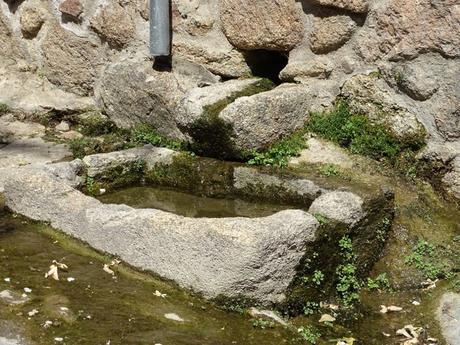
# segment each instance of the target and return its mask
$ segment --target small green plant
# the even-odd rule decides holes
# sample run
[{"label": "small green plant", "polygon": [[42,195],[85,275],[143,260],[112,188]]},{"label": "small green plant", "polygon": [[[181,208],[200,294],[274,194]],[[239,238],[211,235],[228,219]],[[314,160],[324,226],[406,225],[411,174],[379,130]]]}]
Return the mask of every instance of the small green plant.
[{"label": "small green plant", "polygon": [[325,278],[324,273],[319,270],[315,270],[315,271],[312,278],[312,282],[318,286],[320,286]]},{"label": "small green plant", "polygon": [[423,138],[415,138],[406,142],[402,142],[392,135],[384,125],[371,123],[367,116],[360,114],[352,114],[346,101],[340,101],[331,112],[312,114],[307,127],[311,131],[318,134],[323,137],[349,149],[354,153],[369,156],[375,159],[386,158],[395,159],[395,157],[405,149],[419,149],[423,144]]},{"label": "small green plant", "polygon": [[305,138],[305,130],[301,130],[271,146],[268,150],[261,152],[254,151],[249,154],[249,159],[247,163],[250,165],[269,165],[282,167],[286,166],[291,158],[297,156],[301,150],[305,149],[307,146]]},{"label": "small green plant", "polygon": [[303,311],[305,315],[312,315],[318,311],[320,307],[319,303],[315,302],[309,302],[311,301],[307,302],[306,303],[303,308]]},{"label": "small green plant", "polygon": [[330,221],[327,217],[319,213],[316,213],[313,215],[320,224],[320,225],[324,225],[329,223]]},{"label": "small green plant", "polygon": [[414,248],[412,253],[405,258],[405,263],[416,268],[421,271],[425,278],[429,279],[433,279],[446,277],[448,273],[444,264],[440,263],[436,255],[436,249],[434,245],[430,243],[425,240],[419,240]]},{"label": "small green plant", "polygon": [[356,257],[353,251],[353,245],[351,239],[347,236],[343,236],[339,242],[340,253],[343,263],[338,266],[336,270],[337,280],[336,289],[346,307],[350,307],[360,300],[359,294],[361,288],[361,284],[357,276]]},{"label": "small green plant", "polygon": [[265,329],[275,328],[275,323],[272,321],[264,319],[259,318],[252,321],[252,325],[254,328]]},{"label": "small green plant", "polygon": [[369,277],[367,280],[367,287],[369,290],[388,289],[390,286],[386,273],[383,273],[378,275],[375,279]]},{"label": "small green plant", "polygon": [[300,335],[301,339],[309,343],[310,344],[317,344],[318,341],[321,336],[321,333],[313,327],[311,326],[303,326],[299,328],[298,329],[298,334]]},{"label": "small green plant", "polygon": [[322,166],[320,170],[320,172],[322,175],[327,177],[336,176],[340,175],[340,172],[337,166],[333,164],[327,164],[323,166]]},{"label": "small green plant", "polygon": [[184,148],[184,144],[179,141],[167,138],[159,134],[151,125],[145,124],[135,126],[131,133],[131,137],[132,141],[136,143],[147,144],[151,144],[157,146],[166,147],[175,150],[180,150]]},{"label": "small green plant", "polygon": [[95,194],[95,181],[94,177],[89,177],[89,175],[86,179],[86,188],[89,194]]},{"label": "small green plant", "polygon": [[2,114],[8,112],[10,109],[8,105],[4,103],[1,103],[0,101],[0,114]]}]

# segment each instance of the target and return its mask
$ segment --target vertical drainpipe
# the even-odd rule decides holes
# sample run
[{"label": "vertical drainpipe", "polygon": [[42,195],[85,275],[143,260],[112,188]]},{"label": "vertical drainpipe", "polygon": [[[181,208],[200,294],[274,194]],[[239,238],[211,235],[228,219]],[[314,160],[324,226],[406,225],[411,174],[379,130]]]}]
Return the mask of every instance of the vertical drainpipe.
[{"label": "vertical drainpipe", "polygon": [[171,54],[171,50],[170,5],[170,0],[150,0],[150,52],[152,56],[168,56]]}]

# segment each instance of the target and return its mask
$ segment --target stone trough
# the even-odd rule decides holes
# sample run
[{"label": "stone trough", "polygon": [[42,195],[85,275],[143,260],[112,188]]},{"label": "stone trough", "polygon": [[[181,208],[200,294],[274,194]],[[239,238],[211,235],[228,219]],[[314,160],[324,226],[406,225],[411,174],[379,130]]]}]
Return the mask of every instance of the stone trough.
[{"label": "stone trough", "polygon": [[[383,247],[386,227],[392,216],[392,194],[379,191],[333,189],[301,176],[282,174],[244,166],[221,163],[225,168],[212,167],[211,163],[204,164],[214,170],[212,175],[202,171],[198,159],[165,149],[148,146],[124,151],[88,156],[81,160],[9,169],[2,172],[6,204],[9,209],[35,220],[49,222],[53,227],[85,242],[97,249],[109,253],[138,268],[151,271],[182,286],[201,293],[207,298],[243,296],[266,304],[284,302],[294,288],[296,277],[305,273],[304,261],[320,243],[325,242],[325,234],[338,233],[332,237],[335,244],[343,235],[350,236],[359,248],[357,263],[364,273],[368,271]],[[178,187],[209,195],[224,195],[249,199],[276,199],[293,202],[293,209],[281,211],[267,217],[251,218],[190,218],[154,209],[137,209],[124,205],[104,204],[81,191],[100,187],[111,188],[119,177],[134,177],[133,168],[143,172],[137,178],[159,184]],[[321,268],[326,272],[334,272],[337,262],[317,259],[319,265],[332,266]],[[174,175],[178,170],[185,171],[181,178]],[[332,257],[332,253],[321,253],[326,257]],[[122,183],[134,182],[127,178]]]}]

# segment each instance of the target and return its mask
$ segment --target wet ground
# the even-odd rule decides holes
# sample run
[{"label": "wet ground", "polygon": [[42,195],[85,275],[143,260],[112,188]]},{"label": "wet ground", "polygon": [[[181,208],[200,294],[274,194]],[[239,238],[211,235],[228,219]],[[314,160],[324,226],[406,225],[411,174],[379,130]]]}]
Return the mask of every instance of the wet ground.
[{"label": "wet ground", "polygon": [[125,188],[98,197],[99,200],[105,203],[125,204],[137,208],[153,208],[189,217],[209,217],[213,218],[222,217],[261,217],[270,215],[290,207],[286,206],[266,203],[253,203],[238,199],[225,199],[204,197],[164,188],[160,187],[141,186]]},{"label": "wet ground", "polygon": [[[353,317],[343,317],[340,312],[324,309],[311,316],[304,316],[289,320],[290,326],[270,325],[264,329],[247,314],[224,311],[203,299],[149,274],[138,272],[122,264],[113,268],[115,276],[103,271],[103,266],[114,258],[100,254],[44,225],[33,223],[22,218],[4,213],[0,218],[0,293],[7,290],[20,303],[12,305],[0,298],[0,343],[9,345],[86,344],[90,345],[105,344],[217,345],[236,344],[252,345],[259,344],[310,344],[307,340],[300,338],[296,330],[300,327],[313,327],[314,332],[321,334],[317,344],[336,344],[340,338],[349,337],[357,339],[354,344],[379,345],[399,344],[403,338],[396,336],[396,330],[408,324],[424,328],[430,336],[439,338],[438,344],[444,344],[435,316],[438,300],[443,291],[452,289],[452,279],[438,282],[436,288],[428,291],[418,288],[395,290],[370,291],[363,289],[362,302]],[[382,271],[389,273],[407,271],[410,276],[411,271],[400,262],[400,267],[383,267],[384,262],[397,262],[391,244],[387,256],[377,266],[376,274]],[[69,269],[59,271],[59,282],[44,276],[53,260],[67,264]],[[384,314],[379,312],[381,304],[401,306],[403,311]],[[322,313],[330,313],[338,318],[334,323],[317,323]],[[450,227],[447,236],[456,235],[456,227]],[[166,318],[167,313],[172,315],[185,321],[177,321]],[[403,211],[397,224],[407,217]],[[154,295],[157,290],[166,297]],[[435,218],[432,225],[440,227]],[[448,224],[456,222],[450,217]]]}]

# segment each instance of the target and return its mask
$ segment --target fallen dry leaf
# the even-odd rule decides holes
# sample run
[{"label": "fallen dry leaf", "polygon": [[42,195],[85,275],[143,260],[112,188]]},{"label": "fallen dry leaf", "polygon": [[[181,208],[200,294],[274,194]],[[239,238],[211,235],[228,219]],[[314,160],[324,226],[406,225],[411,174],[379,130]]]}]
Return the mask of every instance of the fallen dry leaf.
[{"label": "fallen dry leaf", "polygon": [[55,264],[52,264],[50,267],[49,271],[45,274],[45,278],[51,277],[55,280],[59,281],[58,268]]},{"label": "fallen dry leaf", "polygon": [[115,273],[110,267],[108,264],[104,264],[103,269],[106,273],[113,275],[115,275]]},{"label": "fallen dry leaf", "polygon": [[320,323],[325,322],[332,322],[336,321],[336,318],[334,317],[329,314],[323,314],[320,319],[319,321]]}]

